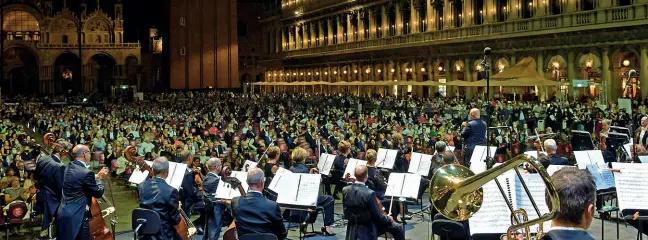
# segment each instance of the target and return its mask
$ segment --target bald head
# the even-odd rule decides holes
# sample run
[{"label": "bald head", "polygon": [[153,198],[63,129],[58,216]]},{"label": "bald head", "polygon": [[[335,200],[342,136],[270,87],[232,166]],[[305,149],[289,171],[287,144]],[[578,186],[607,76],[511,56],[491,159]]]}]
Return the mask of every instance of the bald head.
[{"label": "bald head", "polygon": [[470,115],[471,120],[479,119],[480,117],[480,110],[476,108],[472,108],[474,109],[471,109],[469,113]]},{"label": "bald head", "polygon": [[76,145],[72,150],[72,155],[75,160],[83,161],[84,162],[88,162],[90,159],[90,151],[88,147],[84,145]]},{"label": "bald head", "polygon": [[557,144],[555,140],[553,139],[547,139],[546,141],[545,139],[544,146],[545,150],[547,153],[548,154],[555,154],[557,150]]},{"label": "bald head", "polygon": [[252,168],[248,171],[248,175],[246,181],[248,183],[250,190],[261,191],[263,191],[265,179],[264,173],[262,169],[255,167],[253,168]]},{"label": "bald head", "polygon": [[167,158],[165,157],[159,157],[153,160],[152,169],[155,175],[156,176],[162,178],[166,178],[168,174],[169,163]]},{"label": "bald head", "polygon": [[368,169],[365,165],[361,165],[357,167],[356,166],[355,171],[356,181],[363,182],[363,183],[367,181],[368,177]]},{"label": "bald head", "polygon": [[221,165],[221,160],[217,158],[210,158],[207,163],[208,168],[210,172],[217,174],[219,174],[220,173],[222,164]]}]

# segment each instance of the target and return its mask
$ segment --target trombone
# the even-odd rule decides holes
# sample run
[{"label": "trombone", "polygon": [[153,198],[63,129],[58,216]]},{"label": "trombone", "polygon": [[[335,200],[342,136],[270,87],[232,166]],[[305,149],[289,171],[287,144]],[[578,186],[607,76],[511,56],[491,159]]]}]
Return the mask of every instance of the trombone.
[{"label": "trombone", "polygon": [[[476,175],[469,169],[463,166],[454,164],[446,165],[438,169],[431,179],[429,189],[432,202],[434,206],[439,212],[450,220],[463,221],[468,219],[479,210],[483,202],[483,191],[482,186],[494,179],[511,213],[512,226],[508,228],[507,233],[508,239],[514,239],[512,234],[520,229],[525,229],[527,240],[531,240],[530,235],[529,227],[538,224],[542,227],[542,223],[553,219],[559,210],[560,206],[559,196],[548,174],[545,169],[528,155],[522,154],[498,166]],[[497,177],[512,169],[515,171],[539,218],[530,221],[526,221],[526,212],[518,210],[514,210],[498,180]],[[540,175],[546,186],[546,191],[550,201],[549,205],[550,213],[541,215],[539,210],[517,167],[523,163],[527,163],[534,167]],[[536,239],[540,238],[543,234],[540,226]],[[521,215],[524,222],[520,221],[519,215]]]}]

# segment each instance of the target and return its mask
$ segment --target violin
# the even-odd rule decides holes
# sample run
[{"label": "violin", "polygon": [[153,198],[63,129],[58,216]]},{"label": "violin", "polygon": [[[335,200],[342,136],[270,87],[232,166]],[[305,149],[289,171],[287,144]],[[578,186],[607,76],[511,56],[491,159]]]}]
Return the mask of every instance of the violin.
[{"label": "violin", "polygon": [[[181,216],[180,221],[177,225],[174,226],[177,233],[183,240],[189,240],[196,232],[196,228],[184,212],[181,207],[181,203],[180,202],[179,212]],[[142,158],[137,156],[137,151],[136,147],[129,146],[124,149],[124,154],[127,161],[138,167],[139,170],[143,172],[148,171],[150,177],[152,177],[154,173],[152,169]]]},{"label": "violin", "polygon": [[[236,178],[235,177],[231,177],[231,168],[224,166],[221,172],[222,181],[226,182],[230,184],[232,188],[236,188],[238,189],[241,196],[246,196],[246,193],[242,186],[241,182]],[[233,221],[232,222],[228,227],[228,229],[224,232],[223,236],[223,240],[238,240],[237,230],[236,223],[237,222]]]}]

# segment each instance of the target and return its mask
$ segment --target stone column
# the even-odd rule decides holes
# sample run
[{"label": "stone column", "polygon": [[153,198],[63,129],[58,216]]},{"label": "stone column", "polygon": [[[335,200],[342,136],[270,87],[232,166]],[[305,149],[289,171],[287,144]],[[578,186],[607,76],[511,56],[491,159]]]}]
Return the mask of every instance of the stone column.
[{"label": "stone column", "polygon": [[[576,1],[566,1],[566,13],[570,13],[578,11],[577,10],[576,5]],[[606,2],[604,1],[598,1],[601,2]]]},{"label": "stone column", "polygon": [[[512,66],[516,64],[517,59],[515,55],[512,55],[511,58],[510,65]],[[497,67],[496,65],[495,67]]]},{"label": "stone column", "polygon": [[[545,66],[544,61],[544,57],[542,52],[539,52],[537,58],[536,62],[537,64],[537,71],[540,77],[544,78],[544,72]],[[543,100],[547,99],[547,96],[548,94],[545,87],[538,87],[538,92],[540,93],[536,94],[541,98],[539,99]]]},{"label": "stone column", "polygon": [[324,30],[325,20],[320,20],[316,21],[318,22],[317,24],[319,28],[319,33],[317,37],[316,36],[316,40],[320,46],[325,45],[323,44],[324,40]]},{"label": "stone column", "polygon": [[395,22],[396,36],[401,35],[402,35],[402,28],[404,25],[403,19],[402,16],[402,8],[401,4],[396,4],[395,10],[396,12],[396,18]]},{"label": "stone column", "polygon": [[308,37],[306,28],[308,25],[308,23],[302,23],[301,25],[300,23],[301,35],[301,40],[302,45],[301,48],[308,48],[308,42],[309,38]]},{"label": "stone column", "polygon": [[326,45],[330,45],[332,42],[333,34],[334,36],[333,29],[333,19],[331,18],[327,18],[327,24],[328,30],[327,28],[328,35],[326,39],[325,38]]},{"label": "stone column", "polygon": [[473,17],[475,16],[472,16],[473,6],[473,1],[471,0],[465,0],[463,3],[462,22],[462,27],[467,27],[472,26],[473,22]]},{"label": "stone column", "polygon": [[436,10],[432,7],[431,2],[433,0],[426,0],[426,16],[425,23],[427,27],[426,28],[426,32],[430,32],[435,28],[434,24],[435,20],[434,22],[435,17],[434,14]]},{"label": "stone column", "polygon": [[444,28],[452,28],[453,26],[451,19],[452,13],[452,3],[448,0],[444,0],[444,7],[443,14]]},{"label": "stone column", "polygon": [[386,63],[385,64],[385,74],[387,74],[387,78],[384,78],[388,81],[393,81],[394,79],[394,73],[392,72],[391,71],[392,68],[389,67],[389,62],[388,62]]},{"label": "stone column", "polygon": [[315,29],[317,24],[314,22],[310,22],[309,25],[310,32],[310,36],[309,41],[310,39],[310,47],[314,47],[317,46],[316,41],[316,37],[315,33],[316,33]]},{"label": "stone column", "polygon": [[346,15],[338,15],[337,19],[336,17],[337,23],[336,21],[337,27],[337,33],[336,31],[337,38],[336,36],[338,44],[341,43],[345,42],[344,39],[346,33],[344,31],[343,24],[345,16]]},{"label": "stone column", "polygon": [[385,37],[389,35],[389,31],[390,27],[388,19],[387,10],[386,6],[382,5],[384,6],[381,6],[381,12],[382,18],[381,20],[382,22],[380,31],[382,31],[382,36]]},{"label": "stone column", "polygon": [[641,94],[644,99],[648,96],[648,64],[647,60],[648,49],[645,45],[641,45],[643,46],[640,46],[640,68],[638,72],[640,76],[640,80]]},{"label": "stone column", "polygon": [[357,20],[358,26],[357,30],[358,40],[361,41],[365,40],[364,18],[365,11],[364,9],[360,9],[359,11],[358,9]]},{"label": "stone column", "polygon": [[[453,80],[452,77],[452,69],[455,67],[451,66],[451,61],[446,59],[444,63],[445,70],[445,74],[446,82],[449,82]],[[448,97],[450,97],[454,96],[454,87],[450,86],[447,86],[446,89],[446,93]]]},{"label": "stone column", "polygon": [[376,38],[377,34],[376,23],[376,17],[375,19],[376,12],[375,8],[371,8],[373,9],[368,9],[369,19],[369,38],[372,39]]},{"label": "stone column", "polygon": [[609,49],[605,47],[602,51],[601,56],[601,77],[603,85],[604,86],[602,86],[605,92],[605,101],[608,102],[611,98],[613,90],[612,89],[612,85],[610,72],[610,68]]},{"label": "stone column", "polygon": [[355,41],[354,35],[354,31],[351,19],[352,18],[352,14],[346,14],[346,21],[347,29],[346,34],[348,42],[352,42]]},{"label": "stone column", "polygon": [[299,34],[301,32],[300,28],[300,24],[296,24],[298,25],[295,25],[295,33],[294,31],[295,37],[295,49],[301,49],[301,38]]},{"label": "stone column", "polygon": [[[472,82],[473,81],[473,77],[472,62],[470,58],[466,58],[464,63],[464,75],[465,79],[464,80],[468,82]],[[469,100],[473,98],[475,88],[473,87],[466,87],[465,90],[466,95],[466,99]]]},{"label": "stone column", "polygon": [[295,48],[293,44],[294,42],[294,31],[292,31],[292,26],[289,26],[288,31],[288,46],[287,50],[293,50]]},{"label": "stone column", "polygon": [[416,1],[410,1],[410,10],[411,14],[410,15],[410,19],[409,26],[411,30],[410,32],[413,34],[418,33],[419,18],[418,17],[420,8],[421,7],[413,5],[415,4],[414,2]]}]

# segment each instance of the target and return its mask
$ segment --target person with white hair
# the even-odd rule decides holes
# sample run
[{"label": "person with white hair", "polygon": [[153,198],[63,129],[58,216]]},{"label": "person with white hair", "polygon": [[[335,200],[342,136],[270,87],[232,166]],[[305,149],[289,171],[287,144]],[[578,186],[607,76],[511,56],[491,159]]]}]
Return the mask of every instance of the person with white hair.
[{"label": "person with white hair", "polygon": [[140,185],[139,193],[140,207],[145,209],[149,209],[158,213],[160,217],[160,231],[155,235],[155,239],[176,239],[178,236],[174,226],[180,223],[181,217],[179,211],[179,194],[177,190],[166,183],[165,178],[167,178],[169,170],[169,162],[166,157],[158,157],[153,161],[152,168],[154,176]]},{"label": "person with white hair", "polygon": [[213,211],[203,214],[207,216],[207,234],[203,235],[203,239],[218,239],[221,231],[222,219],[224,210],[224,206],[220,203],[216,202],[215,196],[219,183],[221,179],[219,175],[222,169],[222,163],[220,159],[216,158],[210,158],[207,162],[207,167],[209,171],[205,177],[203,181],[203,189],[204,193],[213,205]]},{"label": "person with white hair", "polygon": [[550,165],[567,165],[569,164],[567,158],[565,158],[561,156],[556,153],[558,148],[556,141],[553,139],[548,139],[544,141],[544,148],[548,155],[549,161],[550,161]]}]

